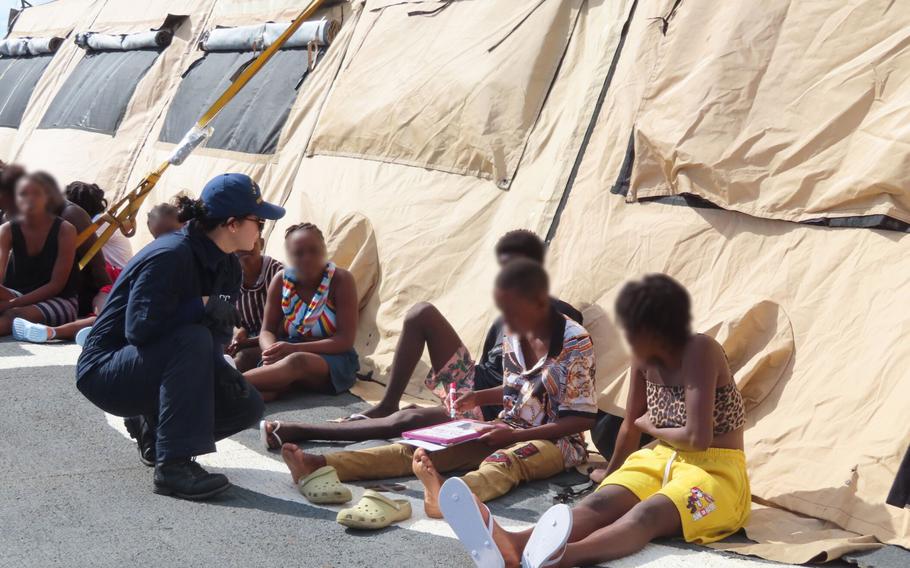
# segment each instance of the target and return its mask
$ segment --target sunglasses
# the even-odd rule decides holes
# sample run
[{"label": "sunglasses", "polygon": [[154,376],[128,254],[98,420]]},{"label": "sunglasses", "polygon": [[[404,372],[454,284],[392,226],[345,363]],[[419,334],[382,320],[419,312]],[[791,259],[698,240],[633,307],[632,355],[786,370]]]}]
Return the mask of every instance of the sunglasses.
[{"label": "sunglasses", "polygon": [[260,232],[263,230],[267,220],[256,217],[244,217],[241,219],[246,220],[253,221],[258,224],[258,228]]}]

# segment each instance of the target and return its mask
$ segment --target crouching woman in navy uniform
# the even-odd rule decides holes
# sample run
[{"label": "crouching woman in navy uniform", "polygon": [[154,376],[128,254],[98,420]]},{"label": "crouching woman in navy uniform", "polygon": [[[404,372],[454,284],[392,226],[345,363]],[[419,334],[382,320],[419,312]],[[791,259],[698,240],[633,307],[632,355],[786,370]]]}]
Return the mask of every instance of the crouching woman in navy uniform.
[{"label": "crouching woman in navy uniform", "polygon": [[[160,237],[137,254],[124,268],[87,340],[77,365],[77,387],[84,396],[107,413],[142,421],[153,449],[143,461],[154,466],[154,492],[190,499],[206,499],[231,487],[225,475],[208,473],[191,458],[215,451],[215,442],[257,423],[265,409],[261,397],[223,357],[224,347],[240,317],[233,305],[243,277],[235,251],[252,249],[259,238],[262,223],[283,217],[285,209],[263,202],[258,186],[246,175],[226,173],[211,180],[204,188],[201,200],[184,199],[181,204],[181,221],[190,221],[181,231]],[[140,457],[144,443],[140,437]]]}]

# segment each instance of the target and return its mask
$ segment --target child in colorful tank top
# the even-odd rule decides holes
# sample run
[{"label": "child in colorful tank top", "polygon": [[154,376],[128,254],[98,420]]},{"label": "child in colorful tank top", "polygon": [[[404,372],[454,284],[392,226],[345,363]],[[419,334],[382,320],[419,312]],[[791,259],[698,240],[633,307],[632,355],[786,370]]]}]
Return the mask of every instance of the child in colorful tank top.
[{"label": "child in colorful tank top", "polygon": [[354,383],[359,366],[357,355],[353,348],[358,316],[358,304],[355,281],[350,273],[328,261],[325,242],[321,231],[312,224],[300,224],[289,228],[286,234],[287,267],[276,276],[269,286],[259,343],[262,349],[262,365],[245,373],[247,380],[261,392],[265,400],[272,400],[295,387],[313,391],[339,393],[348,390]]}]

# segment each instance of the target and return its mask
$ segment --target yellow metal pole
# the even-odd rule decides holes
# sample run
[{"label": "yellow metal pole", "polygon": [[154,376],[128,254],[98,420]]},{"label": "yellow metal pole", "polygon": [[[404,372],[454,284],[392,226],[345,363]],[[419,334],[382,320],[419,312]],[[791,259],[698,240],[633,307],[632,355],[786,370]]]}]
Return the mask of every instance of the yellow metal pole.
[{"label": "yellow metal pole", "polygon": [[[104,231],[79,262],[79,268],[83,269],[104,245],[118,228],[123,230],[124,224],[128,221],[135,225],[137,213],[145,199],[171,164],[165,161],[159,168],[144,178],[137,188],[132,191],[110,208],[107,216],[100,218],[77,236],[77,247],[81,245],[105,223],[109,224]],[[196,129],[205,130],[217,115],[256,74],[303,24],[309,18],[321,7],[325,0],[312,0],[309,4],[282,34],[248,66],[244,70],[231,84],[196,123]]]}]

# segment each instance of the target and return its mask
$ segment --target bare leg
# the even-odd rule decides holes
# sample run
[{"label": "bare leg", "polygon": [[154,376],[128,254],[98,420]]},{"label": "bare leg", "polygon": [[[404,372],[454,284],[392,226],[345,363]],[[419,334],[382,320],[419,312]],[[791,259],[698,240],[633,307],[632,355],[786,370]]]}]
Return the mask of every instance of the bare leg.
[{"label": "bare leg", "polygon": [[307,390],[321,392],[329,390],[331,386],[328,365],[324,359],[318,355],[311,353],[302,353],[298,352],[290,355],[276,363],[253,369],[244,373],[245,379],[260,392],[265,400],[272,400],[276,397],[288,391],[293,386],[298,386]]},{"label": "bare leg", "polygon": [[78,332],[79,331],[85,328],[90,327],[94,324],[96,317],[92,316],[49,329],[52,329],[54,333],[54,338],[62,340],[73,340]]},{"label": "bare leg", "polygon": [[[610,485],[588,496],[573,508],[573,528],[568,542],[575,542],[583,539],[599,529],[609,525],[627,513],[640,502],[638,498],[630,491],[622,487]],[[533,527],[519,532],[510,532],[503,529],[494,520],[493,529],[493,537],[508,566],[518,566],[525,547],[533,531]],[[489,512],[480,500],[475,497],[485,523],[489,523]]]},{"label": "bare leg", "polygon": [[[405,431],[438,424],[448,421],[449,417],[444,408],[439,407],[417,408],[402,410],[387,417],[338,423],[312,424],[282,421],[279,434],[283,442],[296,442],[313,440],[336,441],[360,441],[398,437]],[[265,426],[270,444],[277,446],[277,441],[270,437],[276,422],[267,422]]]},{"label": "bare leg", "polygon": [[424,345],[428,348],[433,369],[441,369],[451,358],[463,343],[451,325],[435,307],[428,303],[419,303],[411,308],[405,318],[403,327],[391,366],[389,380],[383,399],[372,408],[363,413],[370,418],[377,418],[387,416],[397,411],[402,396],[424,351]]},{"label": "bare leg", "polygon": [[7,301],[17,297],[11,290],[1,285],[0,286],[0,301]]},{"label": "bare leg", "polygon": [[242,373],[255,369],[261,359],[261,347],[255,346],[239,350],[234,357],[234,360],[238,370]]},{"label": "bare leg", "polygon": [[584,539],[570,543],[559,566],[569,568],[576,566],[594,565],[607,561],[627,556],[639,551],[648,543],[656,538],[682,534],[681,522],[677,508],[670,499],[663,495],[657,494],[634,506],[631,510],[613,523],[592,533]]}]

